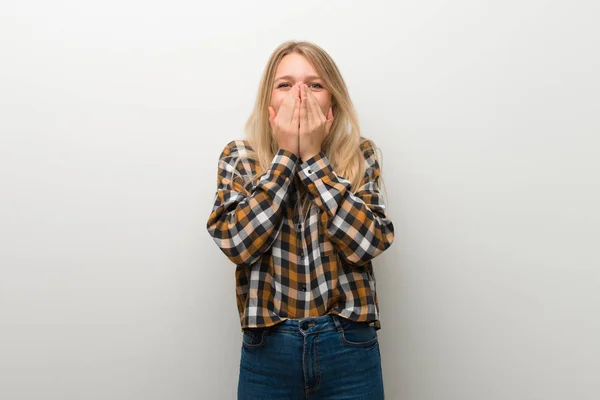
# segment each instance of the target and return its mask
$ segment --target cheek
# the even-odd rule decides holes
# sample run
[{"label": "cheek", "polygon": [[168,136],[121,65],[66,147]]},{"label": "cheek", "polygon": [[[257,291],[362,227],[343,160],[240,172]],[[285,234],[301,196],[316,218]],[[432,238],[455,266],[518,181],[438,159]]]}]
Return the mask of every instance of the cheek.
[{"label": "cheek", "polygon": [[271,97],[271,101],[270,104],[274,109],[276,113],[277,113],[281,104],[284,99],[284,95],[280,92],[273,92]]},{"label": "cheek", "polygon": [[331,105],[331,97],[329,94],[323,93],[316,93],[315,96],[319,104],[321,110],[324,116],[327,116],[329,109]]}]

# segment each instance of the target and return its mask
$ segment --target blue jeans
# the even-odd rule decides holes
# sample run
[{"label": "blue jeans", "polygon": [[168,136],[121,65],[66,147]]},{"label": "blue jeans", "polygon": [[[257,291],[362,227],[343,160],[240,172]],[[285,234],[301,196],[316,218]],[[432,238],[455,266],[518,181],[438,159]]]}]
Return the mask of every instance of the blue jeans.
[{"label": "blue jeans", "polygon": [[238,400],[293,400],[322,399],[326,400],[351,399],[379,400],[384,398],[384,393],[380,351],[377,333],[374,327],[365,322],[355,322],[336,315],[327,315],[300,319],[288,319],[272,327],[260,328],[244,328],[241,349],[240,371],[238,385]]}]

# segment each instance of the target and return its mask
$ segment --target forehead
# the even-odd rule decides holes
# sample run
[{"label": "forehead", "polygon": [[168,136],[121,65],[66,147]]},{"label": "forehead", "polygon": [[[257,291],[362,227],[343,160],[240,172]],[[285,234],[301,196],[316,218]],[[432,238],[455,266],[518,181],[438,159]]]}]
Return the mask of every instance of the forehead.
[{"label": "forehead", "polygon": [[295,53],[291,53],[282,58],[277,68],[275,75],[276,80],[279,76],[289,75],[296,78],[302,78],[311,75],[319,75],[315,69],[305,56]]}]

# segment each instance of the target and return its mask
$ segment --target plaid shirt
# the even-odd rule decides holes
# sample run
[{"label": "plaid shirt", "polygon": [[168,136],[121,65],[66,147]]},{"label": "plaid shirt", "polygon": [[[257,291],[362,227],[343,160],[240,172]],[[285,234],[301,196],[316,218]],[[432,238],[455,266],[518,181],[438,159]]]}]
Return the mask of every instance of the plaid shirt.
[{"label": "plaid shirt", "polygon": [[[271,326],[286,319],[297,319],[334,313],[351,320],[371,323],[380,330],[378,298],[371,260],[389,247],[394,240],[394,229],[376,185],[380,169],[369,140],[365,140],[360,144],[367,166],[360,188],[354,194],[351,190],[351,182],[335,172],[323,151],[303,162],[296,154],[285,149],[278,149],[266,173],[250,182],[247,178],[256,172],[256,162],[245,157],[247,149],[252,149],[246,140],[233,140],[226,145],[219,157],[216,194],[213,207],[207,222],[207,230],[223,253],[237,266],[235,271],[237,307],[242,328]],[[311,207],[303,227],[294,208],[298,194],[297,184],[305,185],[311,198]],[[244,180],[232,176],[234,161],[240,157],[237,168]],[[243,195],[242,186],[252,195]]]}]

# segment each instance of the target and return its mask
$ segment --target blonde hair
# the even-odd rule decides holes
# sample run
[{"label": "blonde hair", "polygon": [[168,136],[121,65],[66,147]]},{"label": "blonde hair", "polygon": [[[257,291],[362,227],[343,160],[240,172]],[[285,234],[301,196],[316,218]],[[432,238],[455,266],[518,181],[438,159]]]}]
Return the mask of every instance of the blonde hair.
[{"label": "blonde hair", "polygon": [[[278,146],[269,123],[269,107],[277,68],[282,59],[290,53],[297,53],[307,58],[324,82],[324,88],[332,94],[333,121],[330,132],[323,141],[322,148],[335,172],[351,182],[351,189],[354,193],[359,188],[367,166],[360,146],[365,139],[360,134],[359,120],[344,80],[333,59],[322,48],[311,42],[290,40],[279,45],[272,53],[262,74],[254,107],[245,125],[245,138],[252,148],[247,154],[249,158],[256,161],[257,173],[249,179],[250,182],[264,174],[278,150]],[[302,210],[308,210],[310,200],[303,185],[299,185],[302,200]],[[378,161],[383,157],[378,156],[375,143],[370,141]],[[377,180],[379,189],[383,186],[383,179],[381,173]],[[233,171],[237,173],[237,158]]]}]

